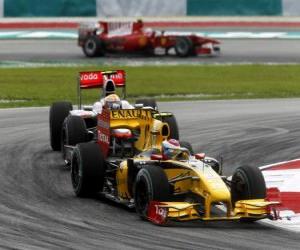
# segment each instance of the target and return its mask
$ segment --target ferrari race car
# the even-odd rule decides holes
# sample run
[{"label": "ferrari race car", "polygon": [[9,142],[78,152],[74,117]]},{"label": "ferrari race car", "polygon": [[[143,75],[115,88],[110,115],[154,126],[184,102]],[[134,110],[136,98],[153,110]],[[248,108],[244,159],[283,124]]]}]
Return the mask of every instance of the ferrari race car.
[{"label": "ferrari race car", "polygon": [[[177,221],[202,220],[206,221],[227,220],[244,220],[253,221],[269,217],[274,219],[273,208],[277,203],[266,200],[266,189],[264,179],[259,169],[247,166],[239,167],[230,179],[222,175],[222,164],[215,159],[208,157],[203,154],[194,154],[191,145],[186,142],[180,142],[180,147],[168,148],[161,146],[174,139],[169,139],[171,131],[169,124],[163,121],[164,114],[152,108],[137,107],[133,109],[119,109],[115,110],[106,108],[97,117],[96,137],[89,142],[85,142],[72,146],[71,173],[71,178],[74,191],[78,197],[92,197],[98,194],[129,207],[134,207],[141,218],[149,220],[156,224],[164,224],[170,221]],[[167,157],[167,152],[172,153],[172,157]]]},{"label": "ferrari race car", "polygon": [[[51,105],[49,114],[50,140],[51,146],[54,151],[61,151],[66,164],[70,166],[72,147],[81,142],[86,142],[92,140],[96,137],[97,119],[97,113],[93,110],[93,106],[82,105],[82,90],[95,88],[100,89],[99,98],[103,100],[108,93],[108,91],[115,93],[118,89],[123,100],[126,98],[126,75],[124,70],[116,70],[114,71],[98,71],[80,72],[78,78],[78,109],[73,110],[72,103],[63,101],[64,102],[56,102]],[[176,119],[172,113],[168,112],[165,112],[161,114],[163,122],[168,123],[171,130],[171,134],[172,138],[179,139],[178,127]],[[138,99],[132,108],[134,107],[145,108],[156,110],[158,109],[155,99]],[[114,84],[113,90],[108,88],[106,84],[109,80],[113,80]]]},{"label": "ferrari race car", "polygon": [[175,50],[175,54],[180,57],[185,57],[195,55],[219,55],[220,52],[219,41],[205,37],[202,37],[192,33],[184,33],[160,31],[154,31],[150,29],[145,29],[142,21],[138,20],[137,22],[100,22],[96,24],[81,24],[79,29],[78,44],[83,50],[84,54],[88,57],[104,56],[107,53],[133,53],[140,52],[151,55],[160,54],[168,54]]}]

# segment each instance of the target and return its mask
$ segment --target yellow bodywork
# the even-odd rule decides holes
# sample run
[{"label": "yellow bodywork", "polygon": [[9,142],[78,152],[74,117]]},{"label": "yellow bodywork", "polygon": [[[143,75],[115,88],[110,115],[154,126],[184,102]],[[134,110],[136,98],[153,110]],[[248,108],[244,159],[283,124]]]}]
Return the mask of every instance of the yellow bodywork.
[{"label": "yellow bodywork", "polygon": [[[230,191],[221,176],[217,173],[208,165],[203,163],[199,164],[199,160],[193,159],[192,160],[178,161],[171,160],[165,161],[161,160],[160,163],[165,172],[170,184],[174,186],[174,194],[177,195],[190,193],[201,199],[201,205],[203,208],[203,213],[199,213],[199,204],[196,202],[162,202],[159,206],[166,209],[168,219],[182,221],[199,219],[206,220],[237,220],[243,218],[249,218],[258,219],[265,218],[268,214],[268,206],[275,203],[265,201],[264,199],[248,200],[239,201],[232,205]],[[110,128],[127,128],[138,131],[140,135],[134,145],[136,149],[142,152],[153,149],[161,150],[161,144],[169,135],[168,125],[153,117],[153,110],[141,109],[133,109],[131,110],[115,110],[110,112]],[[116,175],[118,196],[120,200],[129,200],[133,198],[130,190],[128,190],[128,171],[127,160],[124,160],[118,169]],[[136,162],[143,162],[151,166],[151,159],[149,155],[139,154],[133,160]],[[211,210],[212,206],[222,206],[224,211],[220,216],[212,215]],[[153,163],[158,162],[158,160],[153,160]],[[167,132],[165,131],[167,125]]]},{"label": "yellow bodywork", "polygon": [[151,148],[160,148],[161,142],[168,137],[169,133],[163,133],[162,129],[168,129],[168,125],[159,120],[155,119],[153,115],[153,110],[149,109],[126,109],[122,110],[114,110],[110,111],[110,129],[119,128],[127,128],[133,130],[138,130],[139,135],[138,139],[135,143],[134,147],[140,151],[144,151]]},{"label": "yellow bodywork", "polygon": [[[174,180],[174,193],[177,194],[192,193],[202,198],[203,213],[199,214],[198,206],[201,204],[193,202],[162,202],[159,206],[167,209],[168,219],[182,221],[199,219],[204,220],[238,220],[244,218],[261,219],[266,218],[269,213],[268,206],[273,205],[277,203],[267,201],[263,199],[241,200],[232,205],[230,190],[219,175],[209,166],[205,166],[202,168],[193,167],[184,162],[180,162],[180,166],[186,168],[176,168],[175,164],[173,169],[164,169],[170,183]],[[127,164],[125,160],[117,171],[118,193],[121,199],[127,200],[132,198],[128,189],[127,176]],[[212,214],[211,211],[213,206],[218,206],[222,212],[220,215]],[[171,161],[163,161],[166,163],[176,163]],[[181,178],[183,181],[176,181],[176,178]],[[136,161],[145,159],[134,158]]]},{"label": "yellow bodywork", "polygon": [[190,203],[186,202],[162,202],[158,207],[166,209],[167,219],[172,220],[180,221],[197,220],[211,221],[222,220],[229,220],[252,219],[261,219],[266,218],[269,213],[268,206],[278,204],[273,202],[268,202],[263,199],[255,199],[251,200],[245,200],[236,202],[235,209],[226,215],[213,215],[215,216],[208,215],[200,216],[196,208],[199,204]]}]

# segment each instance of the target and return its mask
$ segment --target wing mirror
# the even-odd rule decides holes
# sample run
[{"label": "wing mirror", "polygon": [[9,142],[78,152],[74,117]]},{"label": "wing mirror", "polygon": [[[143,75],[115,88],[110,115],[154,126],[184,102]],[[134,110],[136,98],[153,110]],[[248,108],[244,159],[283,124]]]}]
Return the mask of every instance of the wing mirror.
[{"label": "wing mirror", "polygon": [[164,157],[160,154],[151,154],[151,160],[162,160],[163,158]]},{"label": "wing mirror", "polygon": [[143,108],[145,106],[143,104],[137,103],[138,104],[134,104],[134,107],[138,109]]},{"label": "wing mirror", "polygon": [[195,153],[195,158],[199,160],[203,160],[205,158],[206,154],[204,153],[197,153],[196,155]]}]

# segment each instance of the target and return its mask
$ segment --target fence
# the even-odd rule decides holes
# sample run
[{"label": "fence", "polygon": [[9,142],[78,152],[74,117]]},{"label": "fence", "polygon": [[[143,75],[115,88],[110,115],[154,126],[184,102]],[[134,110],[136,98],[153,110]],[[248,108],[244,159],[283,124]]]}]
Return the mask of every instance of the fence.
[{"label": "fence", "polygon": [[41,0],[0,0],[0,17],[46,17],[91,16],[108,17],[131,16],[300,16],[300,0],[53,0],[45,2]]}]

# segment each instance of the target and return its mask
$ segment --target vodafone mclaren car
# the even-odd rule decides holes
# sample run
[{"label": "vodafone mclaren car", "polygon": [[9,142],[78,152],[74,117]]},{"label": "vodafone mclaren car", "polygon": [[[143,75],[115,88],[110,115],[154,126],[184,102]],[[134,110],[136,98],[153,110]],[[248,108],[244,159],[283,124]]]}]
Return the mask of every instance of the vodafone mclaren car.
[{"label": "vodafone mclaren car", "polygon": [[143,22],[139,20],[136,22],[99,22],[96,24],[82,24],[79,29],[78,44],[83,50],[84,54],[88,57],[104,56],[108,53],[134,53],[138,52],[151,55],[159,54],[164,55],[175,53],[178,57],[183,57],[199,55],[219,55],[220,52],[219,41],[209,38],[186,32],[182,33],[176,32],[158,31],[154,31],[150,29],[145,29]]},{"label": "vodafone mclaren car", "polygon": [[[126,75],[124,70],[117,70],[113,71],[100,71],[80,72],[78,78],[78,109],[73,109],[72,103],[63,101],[64,102],[56,102],[51,105],[49,114],[50,136],[51,147],[55,151],[61,151],[66,164],[69,165],[71,156],[72,147],[81,142],[86,142],[94,139],[97,135],[97,114],[101,111],[101,107],[109,104],[107,99],[120,98],[115,95],[118,91],[121,97],[115,105],[119,108],[129,108],[135,110],[133,108],[158,110],[158,109],[155,99],[138,99],[134,105],[131,105],[125,100],[126,96]],[[99,90],[99,98],[93,106],[82,105],[82,90],[95,88]],[[173,114],[169,112],[161,112],[161,120],[168,123],[170,128],[172,137],[178,139],[179,137],[177,122]],[[135,111],[128,110],[127,113],[130,114]]]},{"label": "vodafone mclaren car", "polygon": [[272,207],[277,204],[266,200],[266,189],[264,179],[259,169],[247,166],[239,167],[230,179],[223,176],[221,164],[215,159],[208,157],[203,154],[194,154],[190,144],[170,138],[170,126],[162,120],[163,116],[156,110],[152,109],[135,108],[130,110],[122,109],[118,110],[104,109],[102,113],[97,116],[97,137],[92,141],[78,144],[72,148],[71,173],[72,184],[75,194],[80,197],[90,197],[100,194],[112,200],[130,207],[134,207],[141,218],[149,220],[157,224],[164,224],[170,221],[177,221],[202,220],[206,221],[227,220],[243,220],[254,221],[268,217],[273,218]]}]

